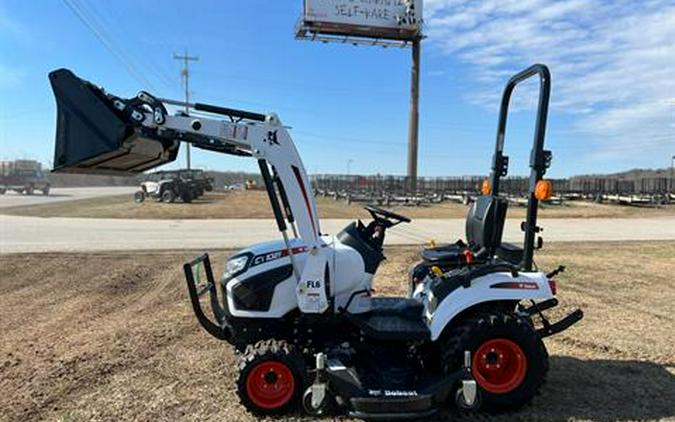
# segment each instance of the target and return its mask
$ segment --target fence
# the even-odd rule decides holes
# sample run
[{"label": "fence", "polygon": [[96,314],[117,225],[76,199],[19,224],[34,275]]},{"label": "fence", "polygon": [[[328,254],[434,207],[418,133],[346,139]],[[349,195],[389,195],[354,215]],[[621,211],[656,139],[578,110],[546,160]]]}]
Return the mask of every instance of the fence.
[{"label": "fence", "polygon": [[[444,177],[419,177],[417,181],[417,191],[411,192],[409,178],[403,176],[381,175],[324,175],[312,175],[312,184],[317,192],[342,197],[365,197],[372,198],[380,196],[424,197],[450,195],[474,195],[478,193],[484,176]],[[607,195],[658,195],[667,196],[673,185],[669,177],[639,177],[629,180],[605,177],[575,177],[566,179],[552,179],[556,196],[563,197],[601,198]],[[529,181],[528,177],[507,177],[501,181],[500,191],[506,195],[523,196],[527,194]]]}]

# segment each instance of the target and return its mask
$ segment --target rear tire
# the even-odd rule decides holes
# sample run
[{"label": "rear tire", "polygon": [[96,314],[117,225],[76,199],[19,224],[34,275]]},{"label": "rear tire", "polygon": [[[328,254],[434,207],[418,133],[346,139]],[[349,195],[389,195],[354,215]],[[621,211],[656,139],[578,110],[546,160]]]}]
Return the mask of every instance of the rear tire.
[{"label": "rear tire", "polygon": [[238,365],[237,392],[241,403],[248,411],[257,416],[277,415],[293,411],[297,409],[306,385],[306,366],[302,355],[287,342],[270,339],[258,342],[254,345],[249,345],[239,359]]},{"label": "rear tire", "polygon": [[173,203],[175,199],[175,195],[173,191],[171,190],[166,190],[162,193],[162,197],[161,198],[163,202],[168,203]]},{"label": "rear tire", "polygon": [[545,379],[549,368],[548,355],[545,346],[529,320],[509,312],[494,312],[467,319],[449,332],[443,345],[442,356],[443,369],[448,373],[461,367],[465,350],[470,350],[472,358],[472,374],[480,389],[483,407],[490,411],[515,410],[529,403],[538,392]]}]

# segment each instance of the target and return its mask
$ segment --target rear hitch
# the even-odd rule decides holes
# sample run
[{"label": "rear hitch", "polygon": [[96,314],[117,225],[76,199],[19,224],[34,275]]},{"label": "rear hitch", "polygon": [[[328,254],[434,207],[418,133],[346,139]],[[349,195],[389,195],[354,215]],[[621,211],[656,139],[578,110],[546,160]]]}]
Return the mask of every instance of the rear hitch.
[{"label": "rear hitch", "polygon": [[536,331],[538,335],[542,338],[550,336],[556,334],[565,330],[576,323],[582,319],[584,315],[582,309],[578,309],[567,315],[565,318],[564,318],[555,323],[551,324],[544,318],[543,320],[544,326]]}]

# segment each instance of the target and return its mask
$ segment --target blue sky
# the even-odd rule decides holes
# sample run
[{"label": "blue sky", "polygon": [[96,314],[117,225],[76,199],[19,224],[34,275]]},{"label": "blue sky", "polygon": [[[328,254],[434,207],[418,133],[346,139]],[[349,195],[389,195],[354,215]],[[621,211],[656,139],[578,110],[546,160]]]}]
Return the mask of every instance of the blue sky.
[{"label": "blue sky", "polygon": [[[0,0],[0,159],[33,158],[49,164],[53,150],[55,107],[47,77],[49,71],[63,66],[121,96],[131,96],[143,88],[164,97],[181,98],[180,64],[171,57],[187,48],[200,59],[192,68],[191,89],[195,101],[265,112],[274,110],[289,127],[309,172],[346,173],[349,159],[351,173],[405,174],[409,94],[410,50],[295,41],[292,31],[301,11],[301,0],[193,1],[69,0],[85,10],[112,39],[112,54],[61,0]],[[549,64],[554,79],[547,143],[555,154],[550,177],[616,171],[639,167],[667,167],[675,149],[675,1],[614,1],[568,0],[490,0],[475,2],[451,0],[425,1],[425,34],[422,57],[419,173],[428,176],[486,174],[492,152],[500,91],[508,76],[536,61]],[[525,174],[532,133],[534,84],[516,92],[507,139],[507,151],[511,156],[511,174]],[[200,168],[227,170],[256,170],[251,160],[225,157],[197,150],[192,161]],[[130,71],[114,54],[122,55],[132,66]]]}]

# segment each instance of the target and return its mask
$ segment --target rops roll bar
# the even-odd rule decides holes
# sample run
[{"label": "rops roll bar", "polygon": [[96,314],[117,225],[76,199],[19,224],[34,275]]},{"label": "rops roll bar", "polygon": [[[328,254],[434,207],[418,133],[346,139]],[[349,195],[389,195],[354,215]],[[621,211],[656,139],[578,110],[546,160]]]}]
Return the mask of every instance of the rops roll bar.
[{"label": "rops roll bar", "polygon": [[499,192],[500,179],[508,174],[508,157],[503,154],[505,133],[509,106],[512,93],[518,84],[536,75],[539,76],[539,95],[533,145],[530,156],[530,162],[529,195],[526,221],[520,226],[525,233],[523,261],[521,265],[525,271],[531,271],[535,241],[535,234],[542,230],[536,224],[537,217],[538,201],[534,193],[537,182],[542,179],[551,161],[552,156],[550,151],[544,150],[545,133],[550,95],[551,79],[549,70],[544,64],[535,64],[513,76],[507,83],[503,92],[500,109],[496,143],[490,178],[490,183],[492,195],[497,196]]}]

